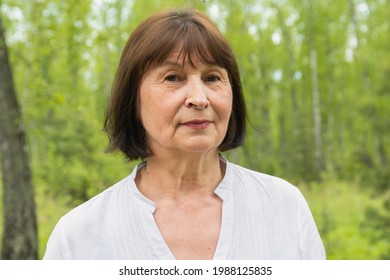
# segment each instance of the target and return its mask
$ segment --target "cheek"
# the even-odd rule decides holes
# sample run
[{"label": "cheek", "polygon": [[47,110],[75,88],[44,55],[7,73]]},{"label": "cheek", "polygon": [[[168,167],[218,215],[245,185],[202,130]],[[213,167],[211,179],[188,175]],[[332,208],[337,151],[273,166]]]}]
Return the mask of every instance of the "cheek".
[{"label": "cheek", "polygon": [[154,131],[158,130],[158,127],[161,126],[161,118],[155,116],[159,116],[159,114],[152,108],[148,107],[144,107],[142,108],[141,109],[141,120],[144,127],[147,132],[153,134],[153,130]]},{"label": "cheek", "polygon": [[218,99],[215,104],[214,106],[218,113],[221,119],[225,120],[227,119],[228,121],[230,117],[232,112],[232,100],[231,96],[226,96],[226,97]]},{"label": "cheek", "polygon": [[140,112],[141,120],[146,130],[150,133],[156,132],[161,133],[166,130],[174,124],[175,116],[175,109],[173,105],[167,102],[162,98],[152,98],[148,96],[141,99],[140,106]]},{"label": "cheek", "polygon": [[156,121],[155,119],[154,121],[154,116],[156,115],[155,110],[155,105],[152,99],[146,94],[140,95],[139,115],[142,123],[146,131],[150,132],[151,129],[153,129],[153,126]]},{"label": "cheek", "polygon": [[156,114],[156,111],[158,111],[158,101],[156,97],[157,91],[146,83],[141,85],[139,96],[139,110],[141,119],[144,124],[144,125],[148,125],[149,123],[153,122],[153,118]]}]

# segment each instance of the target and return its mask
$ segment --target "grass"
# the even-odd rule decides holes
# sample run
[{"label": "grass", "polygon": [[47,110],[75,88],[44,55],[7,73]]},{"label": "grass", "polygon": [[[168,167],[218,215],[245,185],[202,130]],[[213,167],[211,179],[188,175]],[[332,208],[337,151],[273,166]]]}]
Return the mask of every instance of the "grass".
[{"label": "grass", "polygon": [[[379,215],[387,211],[384,207],[384,199],[374,195],[373,191],[368,190],[350,182],[342,182],[335,180],[330,180],[320,183],[314,184],[309,188],[307,187],[302,189],[314,217],[327,253],[327,258],[337,260],[372,260],[385,258],[387,252],[390,248],[390,237],[386,235],[386,229],[382,226],[385,215]],[[378,214],[375,221],[369,216],[369,210]]]}]

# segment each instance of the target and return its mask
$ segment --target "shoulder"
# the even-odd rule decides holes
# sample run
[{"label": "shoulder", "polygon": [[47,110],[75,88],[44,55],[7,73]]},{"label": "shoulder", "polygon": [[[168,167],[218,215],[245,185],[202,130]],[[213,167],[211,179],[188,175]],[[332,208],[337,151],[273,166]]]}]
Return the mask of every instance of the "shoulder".
[{"label": "shoulder", "polygon": [[[304,259],[322,259],[326,258],[325,251],[312,215],[308,205],[302,193],[297,187],[285,180],[280,178],[251,170],[234,164],[230,164],[231,169],[233,176],[233,190],[235,203],[240,204],[239,209],[245,209],[245,216],[252,212],[263,214],[265,230],[269,232],[269,236],[279,236],[283,240],[288,241],[285,248],[297,248],[299,258]],[[276,246],[275,252],[280,249],[280,246]]]},{"label": "shoulder", "polygon": [[78,224],[81,223],[92,223],[109,213],[109,209],[115,199],[127,184],[129,177],[127,177],[87,201],[76,207],[70,211],[65,215],[61,218],[61,222],[64,223]]},{"label": "shoulder", "polygon": [[300,211],[299,209],[305,209],[305,212],[308,212],[307,203],[302,193],[296,186],[281,178],[248,169],[244,167],[233,164],[231,164],[231,169],[233,180],[233,194],[237,203],[246,203],[257,209],[259,206],[266,211],[278,213],[282,216],[290,217]]},{"label": "shoulder", "polygon": [[277,197],[294,197],[302,195],[298,188],[289,182],[281,178],[263,173],[252,170],[235,164],[229,163],[236,186],[252,191],[262,192],[268,196]]},{"label": "shoulder", "polygon": [[110,232],[110,225],[111,217],[116,214],[113,210],[115,202],[121,193],[126,187],[129,177],[126,178],[70,211],[61,218],[56,225],[49,239],[44,258],[47,259],[77,259],[104,258],[111,255],[108,237]]}]

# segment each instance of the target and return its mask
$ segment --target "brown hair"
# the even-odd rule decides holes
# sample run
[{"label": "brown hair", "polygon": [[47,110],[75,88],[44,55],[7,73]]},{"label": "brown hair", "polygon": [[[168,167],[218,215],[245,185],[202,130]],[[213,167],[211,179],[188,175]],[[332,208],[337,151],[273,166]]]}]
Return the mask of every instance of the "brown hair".
[{"label": "brown hair", "polygon": [[160,64],[174,51],[180,50],[180,56],[188,59],[194,66],[194,58],[199,59],[202,63],[219,65],[227,70],[233,93],[233,107],[226,135],[219,147],[219,151],[226,151],[238,147],[243,143],[245,132],[246,110],[237,63],[233,53],[225,38],[207,16],[197,10],[186,10],[184,11],[166,11],[155,14],[140,24],[131,35],[124,48],[114,82],[112,90],[111,100],[108,106],[104,126],[109,139],[108,151],[120,150],[130,160],[147,158],[153,154],[147,144],[146,133],[139,116],[139,90],[142,77],[151,66]]}]

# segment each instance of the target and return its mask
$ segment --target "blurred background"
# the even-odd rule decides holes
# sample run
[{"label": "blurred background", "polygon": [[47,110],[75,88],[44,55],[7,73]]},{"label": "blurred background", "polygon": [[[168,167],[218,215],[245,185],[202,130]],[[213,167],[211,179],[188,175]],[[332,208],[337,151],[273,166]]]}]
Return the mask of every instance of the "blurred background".
[{"label": "blurred background", "polygon": [[[284,178],[297,186],[304,194],[309,204],[323,240],[329,259],[390,259],[390,1],[386,0],[240,0],[195,0],[191,1],[155,0],[33,0],[27,1],[1,0],[1,13],[17,97],[27,138],[27,149],[34,188],[38,231],[38,257],[42,259],[48,237],[59,218],[71,209],[127,176],[137,162],[127,163],[120,154],[105,154],[107,139],[102,130],[105,108],[122,49],[133,29],[142,19],[163,8],[193,7],[202,10],[210,16],[230,42],[239,63],[249,117],[249,123],[245,145],[238,149],[224,154],[230,161],[258,171]],[[0,200],[0,236],[3,232],[5,214]],[[3,245],[8,241],[3,237]]]}]

